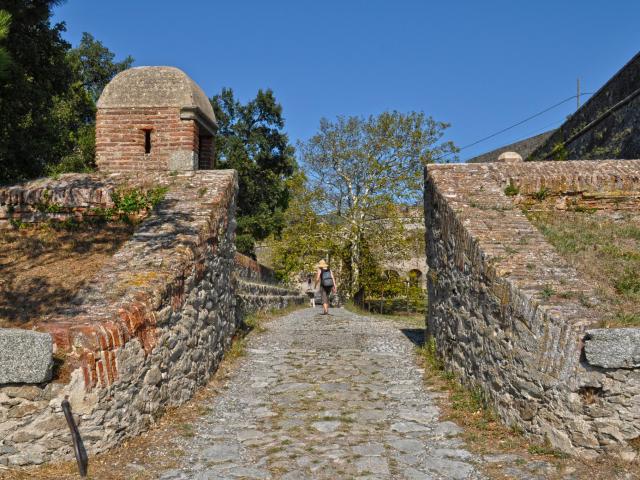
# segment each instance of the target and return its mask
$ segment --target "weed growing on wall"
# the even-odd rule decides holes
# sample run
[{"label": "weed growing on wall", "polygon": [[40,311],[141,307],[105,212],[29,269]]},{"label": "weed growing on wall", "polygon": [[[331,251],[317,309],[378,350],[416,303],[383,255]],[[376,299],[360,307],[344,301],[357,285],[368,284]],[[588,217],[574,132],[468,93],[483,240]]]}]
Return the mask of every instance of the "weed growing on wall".
[{"label": "weed growing on wall", "polygon": [[515,196],[519,194],[519,188],[511,182],[504,190],[505,195],[510,196]]},{"label": "weed growing on wall", "polygon": [[114,204],[112,213],[120,219],[126,222],[134,223],[158,205],[164,198],[168,189],[167,187],[156,187],[146,190],[138,188],[126,188],[117,190],[112,193],[112,200]]},{"label": "weed growing on wall", "polygon": [[544,187],[541,187],[538,191],[533,194],[533,196],[536,200],[541,201],[545,200],[548,196],[550,192],[548,188]]}]

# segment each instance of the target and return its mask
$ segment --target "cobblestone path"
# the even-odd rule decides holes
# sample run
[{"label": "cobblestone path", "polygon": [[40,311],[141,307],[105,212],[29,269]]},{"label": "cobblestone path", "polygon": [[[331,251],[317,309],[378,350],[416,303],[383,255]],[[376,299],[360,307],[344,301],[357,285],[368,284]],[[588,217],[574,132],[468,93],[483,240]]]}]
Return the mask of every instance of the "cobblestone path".
[{"label": "cobblestone path", "polygon": [[247,353],[221,393],[211,400],[209,413],[200,419],[191,438],[175,439],[186,452],[182,468],[164,472],[162,479],[274,478],[287,479],[399,478],[414,479],[471,479],[482,478],[474,466],[475,457],[466,450],[457,436],[459,429],[454,423],[439,421],[433,394],[423,387],[422,370],[414,363],[413,344],[397,327],[388,322],[369,319],[341,309],[334,309],[331,316],[320,316],[318,310],[306,309],[269,323],[268,331],[251,339]]}]

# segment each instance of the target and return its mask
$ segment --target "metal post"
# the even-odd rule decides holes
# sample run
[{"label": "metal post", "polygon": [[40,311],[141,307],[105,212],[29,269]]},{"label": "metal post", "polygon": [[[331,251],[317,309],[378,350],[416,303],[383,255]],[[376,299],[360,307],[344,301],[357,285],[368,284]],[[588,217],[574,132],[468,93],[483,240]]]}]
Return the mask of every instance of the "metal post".
[{"label": "metal post", "polygon": [[66,396],[61,404],[67,423],[70,429],[71,433],[75,456],[76,458],[80,477],[85,478],[87,475],[88,459],[87,454],[72,414],[71,407]]},{"label": "metal post", "polygon": [[578,76],[577,81],[577,94],[576,98],[577,102],[577,109],[581,108],[580,107],[580,80]]}]

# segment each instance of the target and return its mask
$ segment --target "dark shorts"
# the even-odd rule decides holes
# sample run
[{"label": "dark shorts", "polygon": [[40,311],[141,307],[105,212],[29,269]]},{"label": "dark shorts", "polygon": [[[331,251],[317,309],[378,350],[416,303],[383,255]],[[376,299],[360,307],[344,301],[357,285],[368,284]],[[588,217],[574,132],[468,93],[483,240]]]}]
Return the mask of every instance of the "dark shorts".
[{"label": "dark shorts", "polygon": [[325,286],[321,287],[321,293],[322,303],[325,304],[329,304],[330,302],[330,295],[333,287],[323,287]]}]

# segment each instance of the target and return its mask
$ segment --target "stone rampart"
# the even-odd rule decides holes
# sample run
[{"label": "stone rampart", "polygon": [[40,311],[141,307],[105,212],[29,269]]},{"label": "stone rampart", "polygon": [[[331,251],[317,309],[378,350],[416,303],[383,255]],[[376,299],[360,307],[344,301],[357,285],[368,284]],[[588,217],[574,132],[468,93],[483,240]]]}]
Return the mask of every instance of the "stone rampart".
[{"label": "stone rampart", "polygon": [[[429,311],[427,322],[428,334],[435,339],[437,351],[449,369],[459,374],[463,381],[481,388],[504,421],[564,451],[588,457],[608,451],[630,460],[638,455],[632,446],[640,437],[640,370],[633,362],[635,345],[627,345],[620,354],[628,363],[602,366],[599,360],[611,344],[595,327],[599,320],[593,310],[580,303],[577,298],[594,298],[594,288],[563,259],[527,219],[517,203],[529,201],[534,194],[544,188],[546,201],[557,207],[622,208],[637,209],[640,203],[640,161],[613,161],[593,162],[578,161],[509,164],[437,165],[428,167],[425,176],[425,213],[427,241]],[[543,294],[547,286],[569,285],[575,296],[564,298]],[[505,191],[508,186],[519,195],[510,198]]]},{"label": "stone rampart", "polygon": [[183,177],[167,175],[130,179],[168,186],[168,192],[157,210],[139,226],[131,239],[113,256],[85,289],[79,292],[65,314],[36,321],[36,329],[50,334],[53,339],[56,364],[53,382],[27,385],[0,384],[0,463],[12,465],[34,464],[70,456],[71,441],[61,408],[61,401],[68,396],[85,443],[90,452],[101,451],[147,428],[167,407],[181,404],[192,396],[196,388],[206,382],[218,365],[236,330],[234,270],[235,213],[237,182],[234,171],[206,171]]},{"label": "stone rampart", "polygon": [[640,157],[640,53],[638,53],[569,118],[540,146],[531,155],[531,160],[539,160],[552,159],[561,154],[570,159],[605,159],[609,158],[628,159]]},{"label": "stone rampart", "polygon": [[11,228],[17,224],[28,223],[37,223],[49,220],[64,220],[70,217],[81,219],[85,217],[97,215],[103,210],[114,206],[110,196],[117,186],[117,176],[90,175],[84,174],[66,174],[57,180],[49,178],[40,179],[23,184],[0,187],[0,229]]},{"label": "stone rampart", "polygon": [[246,316],[254,312],[280,309],[295,305],[303,305],[308,298],[299,291],[283,286],[276,281],[275,272],[271,269],[242,254],[236,253],[235,258],[235,274],[237,279],[236,302],[236,316],[239,321]]},{"label": "stone rampart", "polygon": [[236,271],[239,277],[250,281],[275,284],[276,282],[275,272],[271,269],[246,256],[236,252],[235,259],[235,265]]},{"label": "stone rampart", "polygon": [[[0,375],[0,465],[30,465],[67,457],[72,453],[70,437],[61,408],[61,401],[68,396],[84,441],[90,453],[102,451],[146,429],[166,408],[186,402],[216,369],[245,315],[257,310],[276,309],[304,302],[304,297],[277,284],[273,271],[234,251],[237,180],[234,171],[199,171],[180,176],[169,173],[65,175],[58,180],[44,179],[0,189],[0,210],[5,228],[14,228],[16,224],[75,218],[82,220],[113,207],[112,192],[131,188],[167,187],[165,198],[83,290],[79,291],[63,314],[34,321],[38,333],[18,330],[0,330],[0,344],[13,350],[0,352],[0,366],[12,369]],[[38,362],[28,365],[20,359],[21,345],[40,343]]]}]

